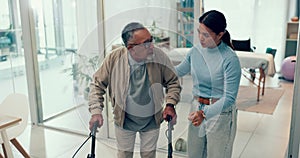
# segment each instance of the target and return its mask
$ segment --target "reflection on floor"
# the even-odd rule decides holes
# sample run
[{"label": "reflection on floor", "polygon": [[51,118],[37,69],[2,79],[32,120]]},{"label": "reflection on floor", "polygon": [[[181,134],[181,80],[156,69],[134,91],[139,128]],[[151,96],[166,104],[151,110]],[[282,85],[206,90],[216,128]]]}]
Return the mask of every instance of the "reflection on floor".
[{"label": "reflection on floor", "polygon": [[[285,91],[278,104],[273,115],[239,111],[238,118],[238,130],[234,145],[233,158],[259,157],[265,157],[280,158],[285,157],[287,150],[289,138],[290,123],[293,92],[293,83],[281,80],[278,80],[278,74],[272,78],[267,77],[267,87],[282,87]],[[66,157],[71,157],[86,139],[88,134],[85,136],[69,133],[63,131],[37,126],[28,125],[28,126],[24,133],[17,138],[20,142],[33,158],[42,158],[47,157],[51,158]],[[98,135],[96,143],[96,157],[103,155],[107,158],[116,158],[116,149],[114,141],[110,139],[104,139]],[[177,107],[178,116],[178,120],[173,137],[173,144],[179,137],[186,138],[186,133],[187,121],[186,117],[188,112],[183,104]],[[167,157],[167,151],[161,149],[167,149],[167,139],[165,135],[165,131],[167,128],[167,124],[163,122],[162,126],[161,133],[158,145],[160,149],[157,153],[157,157]],[[66,118],[79,118],[80,122],[74,123],[70,126],[82,126],[83,131],[88,131],[85,122],[86,118],[78,117],[78,111],[67,114],[76,116],[61,117],[59,120],[54,121],[56,124],[60,122],[74,122],[74,121],[63,119]],[[91,139],[89,139],[84,146],[80,149],[75,157],[86,157],[91,151]],[[183,96],[189,100],[189,90],[185,89],[183,92]],[[181,152],[174,151],[174,157],[184,157]],[[242,79],[241,85],[250,85],[249,81],[245,79]],[[13,146],[12,148],[16,157],[22,157]],[[190,77],[184,78],[183,84],[189,84]],[[135,157],[139,157],[138,151],[136,151]]]}]

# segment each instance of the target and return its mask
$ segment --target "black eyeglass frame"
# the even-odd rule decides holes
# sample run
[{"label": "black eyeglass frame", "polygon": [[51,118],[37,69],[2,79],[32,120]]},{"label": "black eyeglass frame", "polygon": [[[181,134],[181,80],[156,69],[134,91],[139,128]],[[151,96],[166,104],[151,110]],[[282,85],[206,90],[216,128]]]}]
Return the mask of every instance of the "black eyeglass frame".
[{"label": "black eyeglass frame", "polygon": [[142,45],[146,48],[150,48],[151,45],[153,41],[153,36],[151,36],[150,39],[148,39],[141,43],[137,44],[128,44],[131,45],[134,47],[140,45]]}]

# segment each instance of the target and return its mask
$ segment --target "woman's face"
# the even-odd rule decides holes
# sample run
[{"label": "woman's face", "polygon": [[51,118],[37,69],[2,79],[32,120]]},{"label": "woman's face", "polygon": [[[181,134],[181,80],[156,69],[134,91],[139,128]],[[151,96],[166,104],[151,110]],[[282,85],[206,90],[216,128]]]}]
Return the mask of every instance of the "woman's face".
[{"label": "woman's face", "polygon": [[224,32],[220,32],[218,35],[209,28],[204,25],[205,24],[200,23],[198,30],[197,28],[198,33],[198,37],[201,45],[202,45],[203,48],[213,48],[217,46],[221,41],[222,35],[223,37]]}]

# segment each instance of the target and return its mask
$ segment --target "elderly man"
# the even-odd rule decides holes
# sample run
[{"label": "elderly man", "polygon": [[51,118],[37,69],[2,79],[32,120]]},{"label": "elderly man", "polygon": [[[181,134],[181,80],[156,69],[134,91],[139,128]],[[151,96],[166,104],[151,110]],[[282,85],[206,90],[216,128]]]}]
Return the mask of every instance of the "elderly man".
[{"label": "elderly man", "polygon": [[94,74],[92,83],[90,84],[89,105],[89,110],[92,115],[90,121],[90,130],[95,122],[99,120],[99,128],[103,123],[102,111],[104,107],[104,96],[107,88],[113,109],[116,140],[117,140],[118,154],[118,158],[132,158],[133,155],[136,133],[140,134],[140,154],[142,158],[154,158],[156,154],[156,149],[160,126],[161,122],[169,115],[175,120],[176,114],[174,106],[179,102],[180,98],[181,87],[173,66],[169,58],[158,48],[154,47],[153,38],[148,30],[142,24],[133,22],[126,25],[122,32],[122,39],[125,46],[115,49],[106,57],[101,66]]}]

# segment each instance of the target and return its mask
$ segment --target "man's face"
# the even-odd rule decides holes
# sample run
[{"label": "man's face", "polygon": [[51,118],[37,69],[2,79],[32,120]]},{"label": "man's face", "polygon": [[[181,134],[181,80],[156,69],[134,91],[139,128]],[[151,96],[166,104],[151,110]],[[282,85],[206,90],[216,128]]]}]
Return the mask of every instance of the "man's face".
[{"label": "man's face", "polygon": [[134,32],[133,37],[133,38],[128,41],[128,47],[127,47],[130,51],[132,58],[138,62],[145,60],[153,55],[153,50],[154,46],[152,42],[152,40],[153,40],[151,35],[147,29],[142,29]]}]

